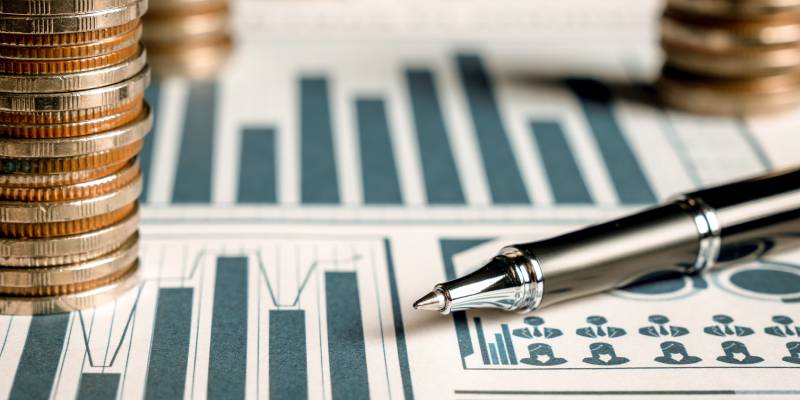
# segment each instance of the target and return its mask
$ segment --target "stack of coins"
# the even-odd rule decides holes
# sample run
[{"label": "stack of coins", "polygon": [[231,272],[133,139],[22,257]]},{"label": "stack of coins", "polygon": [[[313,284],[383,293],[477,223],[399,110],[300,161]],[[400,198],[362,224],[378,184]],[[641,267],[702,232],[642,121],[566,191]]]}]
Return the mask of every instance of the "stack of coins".
[{"label": "stack of coins", "polygon": [[149,51],[150,62],[156,75],[167,77],[174,76],[193,79],[207,79],[212,77],[223,67],[232,47],[230,28],[230,13],[229,0],[160,0],[151,4],[149,12],[144,19],[145,31],[144,41]]},{"label": "stack of coins", "polygon": [[140,20],[147,8],[147,0],[0,0],[0,314],[37,314],[70,311],[92,306],[114,298],[137,284],[138,262],[138,199],[142,186],[138,155],[152,122],[151,111],[142,98],[150,77],[145,51],[140,42],[142,27]]},{"label": "stack of coins", "polygon": [[662,44],[667,59],[659,83],[660,92],[667,103],[674,107],[700,113],[731,115],[753,114],[784,110],[800,104],[800,0],[668,0],[661,22]]}]

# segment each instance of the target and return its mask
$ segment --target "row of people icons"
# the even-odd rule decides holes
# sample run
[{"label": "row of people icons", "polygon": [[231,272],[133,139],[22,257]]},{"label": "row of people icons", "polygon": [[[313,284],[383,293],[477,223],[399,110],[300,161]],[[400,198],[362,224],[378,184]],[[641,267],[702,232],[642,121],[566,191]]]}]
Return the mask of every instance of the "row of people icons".
[{"label": "row of people icons", "polygon": [[[756,333],[752,328],[736,324],[733,318],[723,313],[712,317],[714,324],[704,327],[703,331],[707,334],[720,337],[744,337]],[[680,337],[690,333],[688,328],[671,324],[669,318],[663,315],[652,315],[647,318],[650,325],[639,328],[638,331],[641,335],[653,337]],[[576,329],[576,335],[589,338],[607,338],[611,339],[628,334],[622,327],[608,326],[608,320],[602,316],[593,315],[586,318],[586,322],[591,325]],[[541,317],[531,316],[523,319],[524,326],[512,330],[513,335],[525,339],[534,339],[538,338],[549,339],[555,338],[563,335],[563,331],[557,328],[544,326],[545,322]],[[771,321],[777,325],[764,328],[766,334],[779,337],[800,337],[800,324],[796,324],[792,318],[784,315],[774,315]]]},{"label": "row of people icons", "polygon": [[[721,344],[723,354],[715,358],[719,362],[734,365],[751,365],[763,362],[764,358],[756,355],[752,355],[744,343],[736,341],[726,341]],[[660,348],[662,354],[654,358],[656,362],[668,365],[689,365],[701,362],[701,358],[690,354],[682,343],[675,341],[666,341],[661,343]],[[623,365],[631,361],[628,358],[618,355],[612,344],[601,342],[597,342],[589,345],[590,356],[581,359],[584,363],[597,366],[610,366]],[[567,363],[566,359],[555,355],[551,345],[544,343],[533,343],[528,346],[528,355],[519,362],[533,366],[555,366]],[[800,342],[788,342],[786,346],[789,354],[781,359],[786,362],[800,365]]]}]

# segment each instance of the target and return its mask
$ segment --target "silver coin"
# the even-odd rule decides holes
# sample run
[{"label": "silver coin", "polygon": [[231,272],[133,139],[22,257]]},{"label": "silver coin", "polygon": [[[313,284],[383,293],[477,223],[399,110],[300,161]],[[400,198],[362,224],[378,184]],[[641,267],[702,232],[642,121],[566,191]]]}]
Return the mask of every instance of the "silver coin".
[{"label": "silver coin", "polygon": [[10,267],[18,266],[27,267],[62,265],[72,263],[76,256],[80,257],[80,262],[100,256],[118,248],[137,231],[140,219],[137,211],[117,224],[98,230],[81,234],[60,237],[36,239],[12,239],[0,238],[0,265]]},{"label": "silver coin", "polygon": [[59,222],[85,219],[109,213],[129,205],[137,200],[142,190],[142,179],[140,175],[134,182],[115,192],[91,198],[71,201],[46,203],[12,202],[8,201],[0,202],[0,223],[19,223],[26,224]]},{"label": "silver coin", "polygon": [[25,288],[43,288],[55,286],[77,285],[81,283],[93,281],[118,273],[131,266],[138,259],[139,245],[139,235],[135,232],[121,247],[90,261],[80,263],[47,267],[28,268],[0,266],[0,293],[4,293],[4,289]]},{"label": "silver coin", "polygon": [[94,13],[116,8],[126,7],[140,0],[91,0],[87,1],[65,0],[0,0],[0,14],[35,15],[53,15]]},{"label": "silver coin", "polygon": [[147,55],[144,48],[140,47],[139,53],[136,58],[105,68],[84,72],[60,75],[0,75],[0,92],[23,93],[53,93],[86,90],[107,86],[127,80],[143,70],[147,63]]},{"label": "silver coin", "polygon": [[148,1],[140,1],[125,7],[109,9],[97,12],[82,14],[37,16],[13,15],[4,14],[0,20],[0,32],[26,34],[48,34],[82,32],[94,31],[126,24],[142,17],[147,10]]},{"label": "silver coin", "polygon": [[61,158],[81,156],[110,150],[136,142],[145,137],[152,127],[153,119],[149,105],[145,104],[144,109],[138,118],[132,122],[121,127],[98,134],[74,137],[45,139],[30,139],[6,138],[0,139],[0,158],[11,158],[15,159],[32,158],[38,159],[45,158]]},{"label": "silver coin", "polygon": [[121,167],[117,165],[113,165],[95,169],[48,174],[30,174],[26,173],[10,174],[4,174],[0,173],[0,186],[13,187],[23,187],[32,188],[54,186],[63,186],[92,180],[112,173]]},{"label": "silver coin", "polygon": [[80,91],[55,93],[0,93],[0,111],[25,112],[56,111],[68,111],[86,109],[98,107],[110,107],[123,104],[142,95],[150,80],[150,67],[146,67],[137,74],[124,81],[108,86]]},{"label": "silver coin", "polygon": [[21,315],[35,315],[71,312],[94,307],[113,301],[140,284],[139,265],[137,261],[127,274],[110,284],[85,291],[61,296],[16,296],[0,297],[0,314]]}]

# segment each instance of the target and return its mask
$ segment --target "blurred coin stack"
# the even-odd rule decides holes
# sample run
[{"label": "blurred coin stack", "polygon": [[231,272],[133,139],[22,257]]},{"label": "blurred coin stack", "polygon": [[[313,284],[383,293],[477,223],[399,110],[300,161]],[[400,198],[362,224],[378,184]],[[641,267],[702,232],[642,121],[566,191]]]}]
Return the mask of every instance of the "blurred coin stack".
[{"label": "blurred coin stack", "polygon": [[192,79],[207,79],[213,77],[223,66],[232,48],[232,42],[230,30],[230,13],[229,0],[159,0],[153,2],[144,20],[145,32],[144,41],[149,51],[149,61],[155,74],[160,77],[176,76]]},{"label": "blurred coin stack", "polygon": [[138,155],[152,122],[151,111],[142,98],[150,77],[145,51],[140,42],[142,27],[140,19],[147,9],[147,0],[0,0],[0,314],[37,314],[68,311],[89,307],[114,298],[137,284],[138,262],[138,199],[142,186]]},{"label": "blurred coin stack", "polygon": [[800,104],[800,0],[668,0],[661,21],[661,42],[667,58],[659,83],[659,89],[663,99],[671,106],[697,113],[728,115],[756,114],[783,110]]}]

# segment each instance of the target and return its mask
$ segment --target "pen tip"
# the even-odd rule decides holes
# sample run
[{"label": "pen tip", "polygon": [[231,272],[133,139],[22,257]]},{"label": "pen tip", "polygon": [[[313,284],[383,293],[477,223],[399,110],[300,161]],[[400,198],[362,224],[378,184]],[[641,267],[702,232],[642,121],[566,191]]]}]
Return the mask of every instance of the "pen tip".
[{"label": "pen tip", "polygon": [[413,304],[414,309],[421,310],[437,311],[441,311],[445,309],[446,305],[446,299],[439,291],[434,291],[427,294],[418,300]]}]

